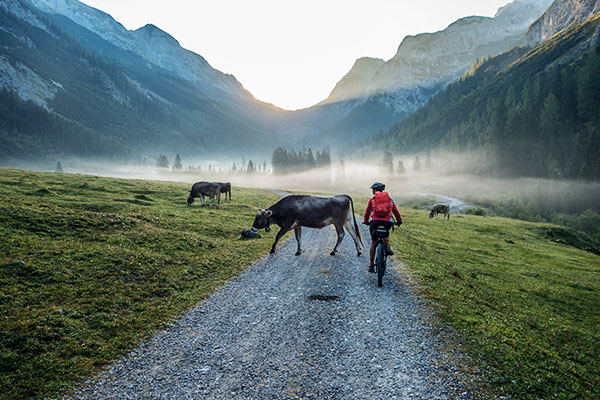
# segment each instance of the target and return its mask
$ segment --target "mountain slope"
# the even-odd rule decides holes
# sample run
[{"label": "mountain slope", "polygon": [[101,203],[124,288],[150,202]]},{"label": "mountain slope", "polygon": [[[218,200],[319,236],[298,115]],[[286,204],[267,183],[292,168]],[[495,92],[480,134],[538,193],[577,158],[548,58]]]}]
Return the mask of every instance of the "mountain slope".
[{"label": "mountain slope", "polygon": [[[281,142],[276,135],[253,128],[217,101],[201,91],[198,86],[148,61],[133,51],[118,47],[62,15],[42,13],[19,0],[6,0],[0,4],[0,37],[4,46],[0,49],[0,86],[15,91],[24,100],[34,101],[27,108],[38,107],[41,114],[49,112],[51,118],[86,128],[86,132],[108,140],[124,150],[117,153],[135,158],[140,154],[154,157],[159,152],[177,152],[191,156],[199,156],[218,152],[225,155],[237,152],[242,145],[248,152],[261,152],[264,145]],[[34,141],[26,120],[19,123],[16,116],[3,109],[3,135],[21,146],[2,148],[3,156],[18,159],[38,157],[42,154],[49,158],[60,155],[89,156],[89,152],[81,151],[61,145],[50,125]],[[98,148],[98,157],[107,153]],[[36,153],[38,147],[46,151]]]},{"label": "mountain slope", "polygon": [[599,12],[584,22],[572,25],[531,50],[517,49],[482,63],[462,79],[433,98],[427,105],[391,129],[374,147],[384,147],[404,152],[431,149],[480,152],[484,161],[476,167],[482,172],[518,176],[540,176],[544,177],[597,179],[600,168],[600,84],[597,77],[600,73],[600,42],[596,41],[600,20]]},{"label": "mountain slope", "polygon": [[252,97],[233,76],[225,74],[212,68],[202,56],[182,48],[174,38],[165,32],[150,24],[130,32],[108,14],[75,0],[28,0],[40,10],[50,14],[62,15],[70,19],[79,25],[97,34],[111,44],[139,55],[149,62],[175,74],[198,85],[200,89],[214,99],[219,99],[225,96],[246,97]]},{"label": "mountain slope", "polygon": [[524,40],[525,46],[533,47],[573,24],[574,23],[583,22],[593,14],[600,11],[600,0],[555,0],[546,12],[536,21],[531,25]]},{"label": "mountain slope", "polygon": [[[270,140],[275,140],[276,145],[289,142],[293,137],[317,131],[314,126],[319,123],[304,117],[296,118],[294,114],[255,99],[233,76],[213,69],[203,57],[180,46],[176,39],[157,27],[150,24],[133,31],[129,31],[107,14],[75,0],[27,0],[41,10],[55,16],[63,16],[93,32],[116,47],[137,55],[151,65],[157,66],[183,80],[210,99],[218,102],[222,110],[250,129],[270,136]],[[106,54],[115,62],[120,63],[122,59]],[[333,116],[328,113],[328,118],[319,120],[328,120]]]},{"label": "mountain slope", "polygon": [[[529,25],[539,17],[550,4],[552,0],[517,0],[499,9],[494,18],[472,16],[460,19],[441,31],[406,37],[401,43],[395,56],[381,65],[368,80],[363,75],[360,81],[368,83],[363,87],[355,86],[352,93],[355,97],[352,109],[345,118],[323,132],[320,136],[325,140],[336,138],[354,139],[375,134],[378,130],[387,128],[419,108],[435,93],[446,84],[458,78],[477,59],[497,55],[515,46],[526,32]],[[339,97],[337,85],[330,97],[322,103],[334,102]],[[375,109],[380,118],[375,119],[367,118]],[[349,96],[345,94],[342,98],[348,101]]]}]

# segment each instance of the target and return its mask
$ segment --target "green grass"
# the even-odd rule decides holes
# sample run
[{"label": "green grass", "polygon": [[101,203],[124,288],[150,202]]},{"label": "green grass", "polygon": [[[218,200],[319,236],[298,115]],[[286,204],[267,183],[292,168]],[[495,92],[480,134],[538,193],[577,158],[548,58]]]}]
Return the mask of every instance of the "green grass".
[{"label": "green grass", "polygon": [[233,202],[225,202],[220,210],[203,208],[196,202],[193,207],[187,207],[186,200],[191,184],[104,178],[90,176],[29,172],[0,169],[0,399],[22,399],[59,396],[130,349],[246,268],[268,251],[274,233],[266,234],[268,240],[239,240],[241,230],[250,227],[257,208],[271,205],[280,197],[267,191],[233,188]]},{"label": "green grass", "polygon": [[[185,206],[190,184],[112,179],[88,176],[0,170],[0,399],[57,397],[129,350],[268,252],[275,232],[266,234],[267,240],[239,241],[239,231],[250,226],[256,209],[271,205],[279,197],[271,192],[234,187],[232,203],[225,202],[221,210]],[[466,348],[484,368],[488,384],[482,397],[510,396],[514,399],[599,399],[600,340],[600,256],[583,250],[588,245],[575,234],[557,226],[493,217],[453,214],[449,223],[428,219],[428,211],[411,209],[420,205],[407,203],[408,208],[401,208],[405,223],[392,234],[392,245],[404,268],[436,309],[443,322],[453,325],[464,339]],[[367,199],[354,196],[356,214],[362,216]]]},{"label": "green grass", "polygon": [[427,211],[401,209],[405,223],[393,233],[391,240],[397,257],[445,322],[453,325],[464,338],[467,350],[477,357],[485,370],[489,398],[503,395],[515,399],[600,399],[600,256],[574,247],[579,243],[570,236],[558,237],[564,229],[557,226],[493,217],[453,214],[449,223],[429,219]]}]

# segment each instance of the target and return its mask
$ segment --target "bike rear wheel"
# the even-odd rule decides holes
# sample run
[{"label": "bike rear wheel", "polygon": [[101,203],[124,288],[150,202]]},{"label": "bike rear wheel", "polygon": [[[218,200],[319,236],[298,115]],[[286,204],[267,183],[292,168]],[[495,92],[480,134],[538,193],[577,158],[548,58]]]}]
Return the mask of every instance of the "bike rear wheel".
[{"label": "bike rear wheel", "polygon": [[383,281],[383,276],[385,272],[386,265],[385,244],[379,243],[376,249],[376,263],[377,279],[378,287],[382,287]]}]

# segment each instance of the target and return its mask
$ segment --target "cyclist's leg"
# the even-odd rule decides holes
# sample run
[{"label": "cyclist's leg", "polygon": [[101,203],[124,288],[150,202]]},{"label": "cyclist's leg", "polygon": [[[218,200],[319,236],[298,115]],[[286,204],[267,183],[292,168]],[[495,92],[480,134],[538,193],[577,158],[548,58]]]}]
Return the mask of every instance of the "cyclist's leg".
[{"label": "cyclist's leg", "polygon": [[377,238],[375,235],[375,230],[380,226],[384,227],[389,231],[392,225],[391,221],[372,220],[369,227],[372,243],[371,241],[370,256],[370,265],[374,264],[375,252],[377,244]]},{"label": "cyclist's leg", "polygon": [[[389,237],[385,238],[386,250],[387,255],[393,255],[394,253],[391,249],[390,244],[389,235],[387,236]],[[388,231],[388,234],[393,225],[394,224],[390,221],[382,221],[382,223],[381,225],[385,227]]]},{"label": "cyclist's leg", "polygon": [[369,252],[369,272],[375,272],[374,267],[375,251],[377,244],[377,240],[374,233],[377,226],[378,221],[371,221],[369,226],[369,230],[371,238],[371,244]]}]

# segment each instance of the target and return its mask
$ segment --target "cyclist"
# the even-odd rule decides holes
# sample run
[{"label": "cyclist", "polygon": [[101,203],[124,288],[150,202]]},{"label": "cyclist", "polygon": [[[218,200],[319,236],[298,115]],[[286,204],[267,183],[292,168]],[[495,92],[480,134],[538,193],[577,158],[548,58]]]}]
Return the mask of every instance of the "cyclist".
[{"label": "cyclist", "polygon": [[[385,185],[381,183],[377,182],[370,187],[374,196],[369,201],[365,213],[363,223],[368,225],[372,240],[370,250],[370,262],[368,272],[375,273],[374,264],[375,252],[378,239],[374,236],[375,230],[378,226],[384,226],[388,231],[393,225],[392,214],[395,218],[398,226],[402,224],[402,218],[394,202],[385,191]],[[386,252],[389,256],[394,254],[389,245],[389,238],[385,238],[386,248]],[[371,221],[369,222],[369,217]]]}]

